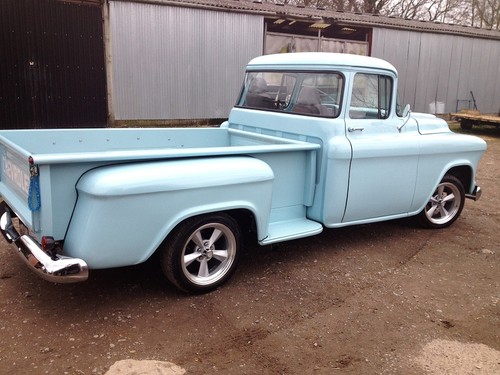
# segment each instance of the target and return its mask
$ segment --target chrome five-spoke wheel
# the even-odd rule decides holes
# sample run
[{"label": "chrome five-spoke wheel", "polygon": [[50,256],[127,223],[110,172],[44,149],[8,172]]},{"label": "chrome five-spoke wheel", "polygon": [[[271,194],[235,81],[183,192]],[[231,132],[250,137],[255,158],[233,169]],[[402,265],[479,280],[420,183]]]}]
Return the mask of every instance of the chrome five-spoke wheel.
[{"label": "chrome five-spoke wheel", "polygon": [[427,227],[436,228],[442,228],[450,225],[459,217],[464,205],[465,195],[464,188],[460,180],[455,177],[447,174],[439,184],[419,217],[422,224]]},{"label": "chrome five-spoke wheel", "polygon": [[162,267],[168,279],[181,289],[195,293],[203,293],[215,289],[223,283],[231,276],[235,269],[238,261],[240,237],[238,226],[230,216],[223,214],[194,217],[180,224],[166,241],[162,255]]}]

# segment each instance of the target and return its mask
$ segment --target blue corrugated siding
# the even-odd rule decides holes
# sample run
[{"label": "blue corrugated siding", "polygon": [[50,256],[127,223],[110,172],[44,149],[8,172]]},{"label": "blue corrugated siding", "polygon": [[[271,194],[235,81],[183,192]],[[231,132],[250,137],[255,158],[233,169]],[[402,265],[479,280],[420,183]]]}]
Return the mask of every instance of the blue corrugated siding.
[{"label": "blue corrugated siding", "polygon": [[244,68],[250,59],[263,53],[263,17],[253,15],[157,5],[119,2],[110,2],[110,13],[114,114],[116,120],[186,119],[201,118],[222,118],[227,117],[241,86]]}]

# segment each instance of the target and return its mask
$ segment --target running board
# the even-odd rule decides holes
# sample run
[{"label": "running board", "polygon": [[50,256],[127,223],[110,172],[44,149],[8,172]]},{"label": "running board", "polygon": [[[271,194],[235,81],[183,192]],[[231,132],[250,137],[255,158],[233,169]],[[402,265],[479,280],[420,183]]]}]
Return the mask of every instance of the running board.
[{"label": "running board", "polygon": [[259,244],[264,245],[306,237],[322,233],[323,227],[320,223],[303,218],[295,219],[271,223],[269,227],[269,235],[264,239],[258,242]]}]

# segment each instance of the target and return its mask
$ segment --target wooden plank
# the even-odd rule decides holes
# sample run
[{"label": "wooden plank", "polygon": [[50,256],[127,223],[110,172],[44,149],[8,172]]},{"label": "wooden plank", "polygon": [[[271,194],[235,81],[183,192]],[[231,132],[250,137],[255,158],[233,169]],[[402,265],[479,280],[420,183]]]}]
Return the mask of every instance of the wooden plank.
[{"label": "wooden plank", "polygon": [[486,123],[495,125],[500,124],[500,116],[495,115],[491,114],[482,114],[478,111],[470,110],[465,110],[459,113],[452,113],[451,116],[457,119],[463,120],[461,119],[472,121],[476,123]]}]

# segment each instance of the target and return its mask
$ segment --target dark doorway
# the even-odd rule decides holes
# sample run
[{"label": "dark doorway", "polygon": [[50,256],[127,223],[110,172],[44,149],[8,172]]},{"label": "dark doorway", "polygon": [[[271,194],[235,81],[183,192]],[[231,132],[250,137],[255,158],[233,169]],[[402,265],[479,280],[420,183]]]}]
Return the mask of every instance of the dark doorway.
[{"label": "dark doorway", "polygon": [[107,115],[102,16],[100,6],[70,3],[53,0],[1,0],[0,5],[0,129],[29,128],[55,128],[100,127],[106,126]]}]

